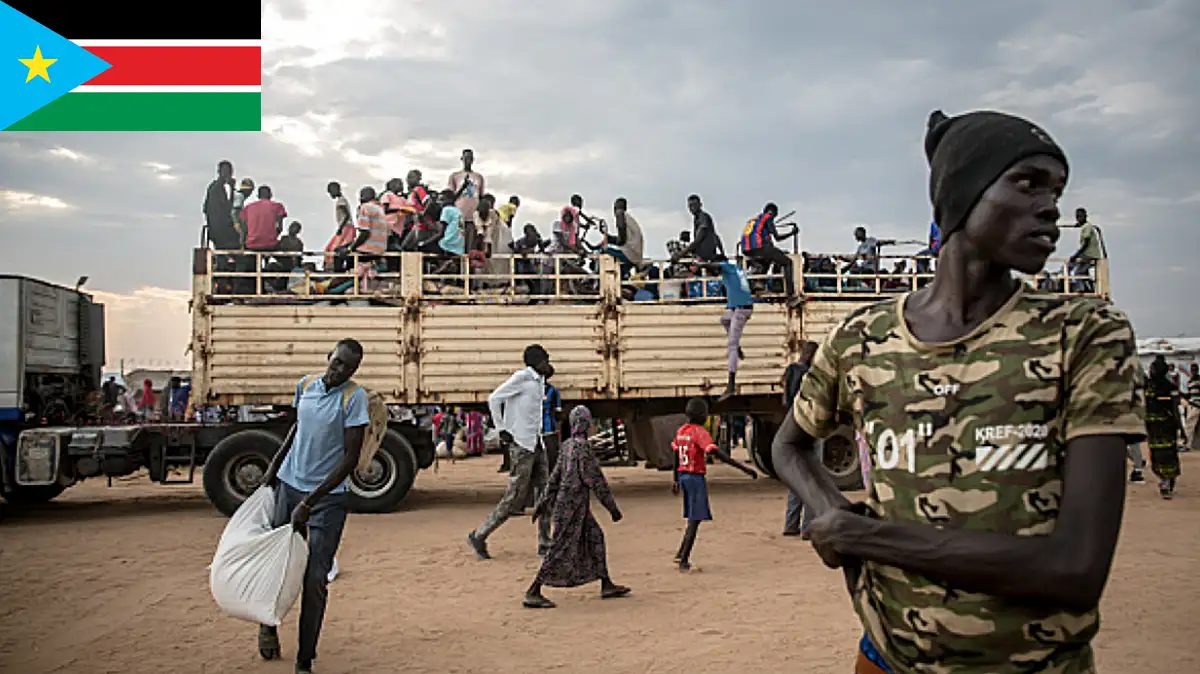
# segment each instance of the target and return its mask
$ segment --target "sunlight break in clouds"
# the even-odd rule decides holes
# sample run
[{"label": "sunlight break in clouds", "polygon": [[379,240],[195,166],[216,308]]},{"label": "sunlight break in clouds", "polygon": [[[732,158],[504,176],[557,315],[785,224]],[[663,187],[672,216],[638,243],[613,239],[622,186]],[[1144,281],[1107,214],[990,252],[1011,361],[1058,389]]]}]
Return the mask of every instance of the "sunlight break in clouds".
[{"label": "sunlight break in clouds", "polygon": [[191,326],[188,306],[190,291],[148,287],[139,288],[128,294],[113,293],[102,291],[90,291],[96,301],[105,305],[107,369],[114,369],[121,360],[131,361],[161,360],[175,362],[186,358],[185,350],[190,341]]},{"label": "sunlight break in clouds", "polygon": [[29,209],[46,208],[59,210],[72,208],[71,205],[55,197],[12,190],[0,190],[0,199],[8,210],[12,211]]},{"label": "sunlight break in clouds", "polygon": [[94,158],[61,146],[57,146],[49,151],[52,156],[82,164],[90,164],[95,162]]},{"label": "sunlight break in clouds", "polygon": [[372,59],[395,56],[424,60],[444,60],[450,52],[445,28],[429,15],[409,5],[401,10],[381,11],[381,4],[365,0],[340,0],[336,2],[305,0],[298,1],[300,15],[268,0],[263,7],[262,22],[264,74],[271,75],[280,67],[291,65],[312,68],[349,58]]}]

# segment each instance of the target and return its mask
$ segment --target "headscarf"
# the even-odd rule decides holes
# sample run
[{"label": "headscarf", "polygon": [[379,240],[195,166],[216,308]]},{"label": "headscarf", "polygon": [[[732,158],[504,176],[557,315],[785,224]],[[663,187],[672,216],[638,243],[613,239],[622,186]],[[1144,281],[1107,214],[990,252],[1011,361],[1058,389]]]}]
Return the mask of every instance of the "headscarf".
[{"label": "headscarf", "polygon": [[143,383],[142,397],[140,407],[142,409],[151,409],[156,405],[157,400],[151,379],[146,378]]},{"label": "headscarf", "polygon": [[576,439],[585,439],[590,432],[592,421],[592,416],[589,409],[583,405],[578,405],[571,410],[569,417],[571,436]]}]

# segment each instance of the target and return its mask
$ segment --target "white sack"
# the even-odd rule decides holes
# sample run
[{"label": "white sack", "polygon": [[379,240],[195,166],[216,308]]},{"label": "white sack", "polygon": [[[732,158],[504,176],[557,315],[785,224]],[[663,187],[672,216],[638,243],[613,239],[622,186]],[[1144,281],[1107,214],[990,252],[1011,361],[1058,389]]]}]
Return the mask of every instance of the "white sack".
[{"label": "white sack", "polygon": [[302,589],[308,556],[307,542],[289,523],[274,529],[270,525],[275,501],[275,491],[264,484],[237,509],[224,530],[210,568],[210,584],[213,597],[223,611],[234,617],[265,625],[278,626],[299,597]]}]

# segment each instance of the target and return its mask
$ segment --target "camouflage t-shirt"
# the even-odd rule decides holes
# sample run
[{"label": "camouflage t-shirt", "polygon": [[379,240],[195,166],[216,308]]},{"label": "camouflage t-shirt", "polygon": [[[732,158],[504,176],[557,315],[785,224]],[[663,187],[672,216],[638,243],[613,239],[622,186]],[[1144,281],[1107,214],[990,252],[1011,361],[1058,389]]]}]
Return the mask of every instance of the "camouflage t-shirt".
[{"label": "camouflage t-shirt", "polygon": [[[814,437],[827,437],[847,416],[866,440],[871,463],[867,503],[881,520],[1029,536],[1052,533],[1063,489],[1062,471],[1066,442],[1084,436],[1117,434],[1133,442],[1145,436],[1142,384],[1132,328],[1122,312],[1099,300],[1035,293],[1022,287],[999,311],[967,336],[949,344],[925,344],[913,337],[901,315],[905,297],[876,304],[850,314],[820,347],[793,407],[798,425]],[[898,674],[1027,673],[1080,674],[1094,671],[1090,642],[1098,628],[1098,613],[1061,611],[950,588],[922,575],[867,561],[854,592],[854,604],[867,632]]]}]

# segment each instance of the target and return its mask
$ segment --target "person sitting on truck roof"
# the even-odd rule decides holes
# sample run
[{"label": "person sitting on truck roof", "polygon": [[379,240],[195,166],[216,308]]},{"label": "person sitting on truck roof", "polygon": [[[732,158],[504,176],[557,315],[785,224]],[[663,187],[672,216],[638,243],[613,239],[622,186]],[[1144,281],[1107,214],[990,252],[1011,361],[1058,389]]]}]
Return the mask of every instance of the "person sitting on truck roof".
[{"label": "person sitting on truck roof", "polygon": [[[283,221],[287,216],[287,210],[281,203],[274,201],[272,189],[266,185],[260,185],[257,191],[258,199],[244,207],[242,214],[246,227],[246,250],[260,253],[277,251]],[[239,278],[242,289],[238,294],[254,294],[265,291],[270,288],[281,289],[285,284],[284,280],[278,277],[263,278],[261,288],[257,287],[255,279],[248,277]],[[238,269],[243,272],[250,272],[262,267],[265,271],[278,272],[277,268],[267,268],[272,259],[266,256],[244,255]]]},{"label": "person sitting on truck roof", "polygon": [[[465,254],[466,244],[463,229],[463,212],[454,204],[458,198],[454,190],[444,190],[441,194],[441,208],[439,220],[443,227],[442,233],[439,243],[439,247],[446,255],[461,256]],[[472,198],[477,207],[477,202]]]},{"label": "person sitting on truck roof", "polygon": [[[299,236],[302,230],[302,224],[298,221],[292,221],[288,227],[287,234],[279,239],[279,248],[280,252],[300,253],[304,252],[304,245]],[[280,262],[280,266],[287,271],[293,271],[300,268],[302,260],[300,255],[280,256],[275,258]]]},{"label": "person sitting on truck roof", "polygon": [[253,180],[249,178],[243,178],[240,182],[233,196],[231,213],[233,220],[233,225],[238,234],[242,244],[245,244],[247,232],[246,231],[243,213],[245,205],[255,190],[255,184]]},{"label": "person sitting on truck roof", "polygon": [[798,229],[782,236],[777,232],[775,220],[778,215],[778,206],[773,203],[767,203],[760,214],[748,221],[741,239],[741,248],[747,258],[763,260],[782,273],[787,297],[791,299],[796,298],[792,258],[775,245],[775,241],[782,241],[796,236]]},{"label": "person sitting on truck roof", "polygon": [[496,209],[502,221],[511,228],[520,205],[520,198],[516,195],[512,195],[507,203],[501,205]]},{"label": "person sitting on truck roof", "polygon": [[681,258],[691,256],[703,262],[714,262],[725,255],[722,243],[712,218],[703,208],[699,195],[693,194],[688,197],[687,204],[688,210],[693,216],[693,241],[681,251],[672,255],[672,263],[677,262]]},{"label": "person sitting on truck roof", "polygon": [[382,255],[386,251],[389,228],[383,208],[380,204],[375,189],[366,185],[359,191],[360,204],[357,210],[356,219],[357,234],[355,241],[345,250],[346,254],[358,254],[358,262],[355,272],[368,288],[377,271],[377,266]]},{"label": "person sitting on truck roof", "polygon": [[628,203],[625,197],[619,197],[614,202],[613,210],[616,233],[605,232],[605,244],[604,253],[613,256],[620,263],[622,278],[628,278],[631,271],[641,267],[644,261],[643,250],[643,236],[641,228],[637,221],[628,211]]},{"label": "person sitting on truck roof", "polygon": [[[343,533],[349,506],[348,479],[356,468],[369,421],[367,392],[358,386],[346,397],[343,392],[363,359],[363,347],[355,339],[342,339],[329,355],[326,372],[306,387],[297,384],[293,405],[297,417],[267,471],[263,481],[275,489],[276,503],[272,524],[281,527],[290,521],[295,530],[307,532],[308,558],[301,598],[295,672],[299,674],[310,674],[327,604],[329,575]],[[258,644],[260,655],[267,659],[280,658],[281,651],[277,628],[263,625],[259,630]]]}]

